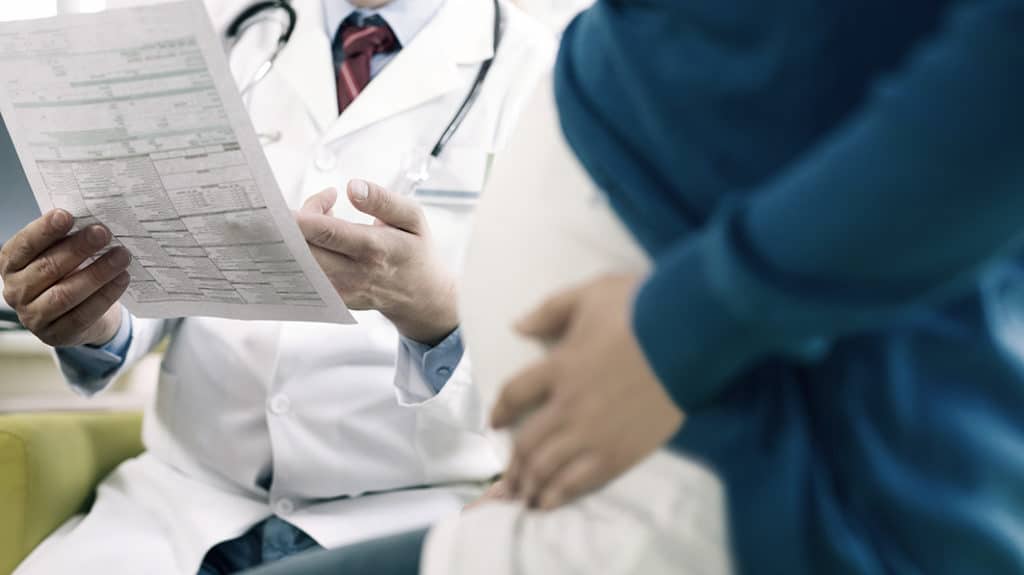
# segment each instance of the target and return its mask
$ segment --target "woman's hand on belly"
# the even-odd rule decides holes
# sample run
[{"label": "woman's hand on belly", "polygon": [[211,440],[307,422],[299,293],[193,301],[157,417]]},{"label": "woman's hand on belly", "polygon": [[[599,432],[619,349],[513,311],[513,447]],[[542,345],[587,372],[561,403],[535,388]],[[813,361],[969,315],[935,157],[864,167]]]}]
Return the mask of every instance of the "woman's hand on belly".
[{"label": "woman's hand on belly", "polygon": [[648,364],[632,329],[632,302],[641,277],[617,275],[603,277],[551,298],[516,326],[524,335],[550,343],[551,351],[543,361],[529,367],[505,385],[491,416],[496,429],[520,424],[515,433],[515,447],[506,478],[513,496],[545,509],[556,507],[612,480],[668,441],[682,424],[683,415],[665,391]]}]

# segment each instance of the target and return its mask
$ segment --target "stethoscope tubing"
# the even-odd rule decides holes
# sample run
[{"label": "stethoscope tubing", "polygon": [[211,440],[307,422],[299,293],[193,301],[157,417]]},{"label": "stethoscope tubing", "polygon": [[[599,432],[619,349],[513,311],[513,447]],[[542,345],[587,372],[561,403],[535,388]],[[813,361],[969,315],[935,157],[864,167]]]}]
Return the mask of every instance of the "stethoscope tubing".
[{"label": "stethoscope tubing", "polygon": [[[270,73],[277,57],[287,44],[296,28],[297,20],[297,13],[288,0],[268,0],[252,4],[239,13],[226,29],[227,50],[233,50],[239,38],[253,23],[260,14],[267,11],[279,9],[284,11],[287,17],[287,23],[279,38],[276,46],[267,61],[263,63],[240,90],[243,98]],[[501,12],[499,0],[492,0],[494,8],[492,56],[481,64],[469,91],[430,151],[430,156],[435,159],[439,157],[470,111],[489,73],[500,45],[501,35]]]}]

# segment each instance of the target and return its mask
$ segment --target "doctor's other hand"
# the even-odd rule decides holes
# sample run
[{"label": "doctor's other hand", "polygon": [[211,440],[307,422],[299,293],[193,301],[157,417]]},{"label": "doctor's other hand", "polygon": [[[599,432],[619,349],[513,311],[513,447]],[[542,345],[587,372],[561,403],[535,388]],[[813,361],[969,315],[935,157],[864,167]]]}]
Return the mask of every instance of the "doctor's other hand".
[{"label": "doctor's other hand", "polygon": [[86,267],[78,269],[109,244],[112,234],[100,225],[89,226],[69,236],[74,222],[71,214],[62,210],[52,210],[23,228],[0,249],[0,276],[3,280],[3,297],[16,312],[22,324],[45,343],[58,348],[85,344],[98,346],[109,342],[116,334],[121,322],[121,306],[116,303],[128,286],[130,253],[122,247],[115,247]]},{"label": "doctor's other hand", "polygon": [[405,337],[430,345],[437,344],[458,326],[455,280],[435,252],[428,224],[420,206],[410,198],[394,194],[377,185],[353,179],[348,186],[348,195],[355,208],[376,218],[374,225],[360,224],[335,218],[331,215],[338,191],[330,188],[310,197],[296,215],[298,223],[316,259],[348,306],[353,309],[374,309],[385,315]]},{"label": "doctor's other hand", "polygon": [[533,507],[551,509],[599,487],[620,475],[668,441],[683,423],[683,413],[672,401],[648,364],[632,329],[632,302],[641,278],[634,276],[607,276],[554,296],[518,324],[519,332],[550,344],[548,357],[524,370],[505,385],[492,413],[492,424],[498,429],[516,424],[513,455],[505,478],[514,497]]}]

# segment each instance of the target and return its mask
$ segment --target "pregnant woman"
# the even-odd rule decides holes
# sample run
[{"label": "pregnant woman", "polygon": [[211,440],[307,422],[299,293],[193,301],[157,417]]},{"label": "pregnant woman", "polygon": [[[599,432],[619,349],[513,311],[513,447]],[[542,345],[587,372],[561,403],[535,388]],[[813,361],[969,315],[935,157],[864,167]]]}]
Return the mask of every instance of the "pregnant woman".
[{"label": "pregnant woman", "polygon": [[[1016,0],[833,3],[651,0],[643,3],[603,1],[577,19],[565,34],[554,79],[559,125],[589,179],[563,151],[544,92],[534,104],[531,142],[549,141],[530,162],[505,158],[482,205],[464,285],[463,320],[479,383],[491,390],[497,424],[514,428],[509,487],[521,502],[486,504],[440,523],[426,536],[415,534],[303,560],[311,570],[364,563],[382,569],[406,557],[401,573],[670,573],[736,570],[760,573],[1021,573],[1024,567],[1024,279],[1019,242],[1024,225],[1024,2]],[[664,445],[708,466],[724,487],[730,564],[725,557],[717,487],[704,468],[659,449]],[[562,506],[568,499],[611,480],[595,492]]]}]

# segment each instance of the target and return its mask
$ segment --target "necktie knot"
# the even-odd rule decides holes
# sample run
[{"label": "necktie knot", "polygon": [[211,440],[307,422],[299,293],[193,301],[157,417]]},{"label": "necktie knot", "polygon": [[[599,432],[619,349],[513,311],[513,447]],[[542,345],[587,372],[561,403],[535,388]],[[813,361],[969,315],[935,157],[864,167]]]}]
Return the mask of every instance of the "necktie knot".
[{"label": "necktie knot", "polygon": [[376,15],[359,22],[360,18],[350,17],[343,22],[335,38],[333,49],[337,75],[337,91],[339,112],[344,111],[368,84],[371,78],[371,61],[374,55],[390,53],[400,49],[400,45],[392,30],[383,19]]},{"label": "necktie knot", "polygon": [[350,58],[369,53],[370,57],[375,54],[393,52],[398,46],[398,41],[390,27],[380,17],[367,19],[361,26],[349,21],[342,24],[339,36],[344,56]]}]

